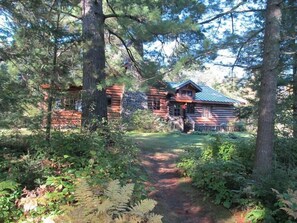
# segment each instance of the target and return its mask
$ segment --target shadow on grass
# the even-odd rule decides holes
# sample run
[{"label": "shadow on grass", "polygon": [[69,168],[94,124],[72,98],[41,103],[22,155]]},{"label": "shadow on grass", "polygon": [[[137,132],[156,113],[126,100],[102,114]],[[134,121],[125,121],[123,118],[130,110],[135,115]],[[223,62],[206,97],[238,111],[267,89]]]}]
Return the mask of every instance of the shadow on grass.
[{"label": "shadow on grass", "polygon": [[184,133],[143,133],[131,132],[127,134],[129,138],[136,142],[137,146],[141,148],[143,152],[147,151],[154,152],[179,152],[186,148],[193,147],[200,147],[203,143],[211,138],[210,136],[206,135],[182,134]]}]

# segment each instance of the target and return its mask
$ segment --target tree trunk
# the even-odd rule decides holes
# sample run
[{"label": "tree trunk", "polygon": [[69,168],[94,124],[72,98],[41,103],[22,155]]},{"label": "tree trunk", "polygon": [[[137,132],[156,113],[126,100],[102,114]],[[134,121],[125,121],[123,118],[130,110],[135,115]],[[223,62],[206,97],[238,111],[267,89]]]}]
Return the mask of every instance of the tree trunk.
[{"label": "tree trunk", "polygon": [[[294,52],[293,61],[293,135],[296,140],[297,138],[297,45],[294,41],[294,45],[293,49],[295,53]],[[295,37],[297,35],[296,31],[295,33]]]},{"label": "tree trunk", "polygon": [[82,0],[83,20],[83,34],[84,42],[83,65],[83,81],[82,104],[82,125],[93,130],[97,128],[99,120],[107,119],[107,99],[105,89],[105,81],[106,77],[105,70],[105,51],[104,28],[104,17],[102,5],[102,1],[96,0]]},{"label": "tree trunk", "polygon": [[[51,135],[52,114],[53,101],[54,99],[53,97],[55,89],[55,80],[57,76],[57,69],[58,49],[58,41],[57,37],[54,37],[54,42],[53,57],[52,72],[50,75],[50,86],[48,94],[48,99],[47,103],[48,107],[47,112],[46,131],[46,137],[45,137],[47,142],[50,143]],[[60,29],[59,28],[60,20],[60,15],[59,13],[57,18],[56,25],[56,30]]]},{"label": "tree trunk", "polygon": [[256,157],[254,165],[254,175],[257,177],[270,173],[272,169],[272,161],[274,141],[274,122],[276,105],[276,101],[277,79],[279,72],[280,50],[280,39],[281,17],[281,0],[267,0],[265,32],[264,41],[264,50],[262,72],[260,92],[258,126],[256,144]]},{"label": "tree trunk", "polygon": [[[46,131],[45,140],[48,142],[46,143],[50,143],[51,133],[52,114],[52,108],[53,102],[52,89],[50,88],[48,93],[47,106],[46,124]],[[51,85],[50,87],[52,87]]]},{"label": "tree trunk", "polygon": [[294,53],[292,57],[292,61],[293,91],[293,135],[296,140],[297,138],[297,45],[296,41],[297,31],[297,22],[296,20],[297,16],[297,12],[294,6],[296,7],[296,0],[290,0],[288,1],[288,5],[290,8],[290,14],[289,37],[293,39],[290,40],[290,50]]}]

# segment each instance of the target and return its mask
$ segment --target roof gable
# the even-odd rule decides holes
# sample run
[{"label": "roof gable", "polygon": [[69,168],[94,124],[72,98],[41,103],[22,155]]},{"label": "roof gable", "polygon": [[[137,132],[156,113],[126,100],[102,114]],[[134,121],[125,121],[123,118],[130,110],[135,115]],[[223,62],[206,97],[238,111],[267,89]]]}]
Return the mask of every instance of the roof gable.
[{"label": "roof gable", "polygon": [[199,84],[199,85],[190,80],[188,80],[186,81],[177,83],[173,82],[167,82],[167,83],[169,87],[170,88],[174,90],[178,90],[188,85],[194,86],[192,87],[197,90],[194,98],[194,100],[205,102],[220,103],[226,103],[231,104],[240,103],[239,101],[228,97],[219,92],[212,88],[203,84]]},{"label": "roof gable", "polygon": [[171,87],[173,89],[178,90],[188,85],[190,85],[197,91],[195,92],[199,92],[203,90],[199,87],[201,86],[199,86],[191,80],[189,80],[184,82],[178,83],[172,82],[168,82],[169,87]]}]

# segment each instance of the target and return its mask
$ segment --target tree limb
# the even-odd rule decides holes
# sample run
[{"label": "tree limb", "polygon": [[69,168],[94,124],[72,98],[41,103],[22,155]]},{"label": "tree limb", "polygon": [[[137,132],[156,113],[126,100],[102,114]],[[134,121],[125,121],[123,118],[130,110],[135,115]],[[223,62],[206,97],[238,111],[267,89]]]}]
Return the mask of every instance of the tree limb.
[{"label": "tree limb", "polygon": [[[235,6],[229,10],[225,12],[218,14],[215,16],[207,20],[203,21],[199,23],[197,23],[201,25],[209,23],[228,14],[233,13],[240,13],[238,12],[234,11],[246,2],[243,1],[239,3]],[[248,11],[250,11],[249,9]]]},{"label": "tree limb", "polygon": [[118,34],[114,32],[110,29],[107,28],[108,32],[112,35],[113,35],[118,38],[124,47],[126,51],[127,52],[129,57],[135,66],[136,69],[139,74],[141,74],[142,73],[140,68],[138,64],[133,55],[133,54],[125,42]]},{"label": "tree limb", "polygon": [[236,64],[238,61],[240,57],[241,52],[244,46],[249,42],[260,33],[265,29],[263,28],[259,30],[252,35],[244,42],[242,44],[239,49],[237,54],[236,59],[233,64],[232,67],[232,72],[233,70],[236,65]]},{"label": "tree limb", "polygon": [[117,14],[111,5],[109,1],[110,0],[106,0],[108,6],[112,12],[114,14],[110,14],[104,15],[104,19],[113,18],[126,18],[130,19],[139,23],[144,23],[144,19],[142,19],[138,17],[130,15],[123,14],[121,15]]}]

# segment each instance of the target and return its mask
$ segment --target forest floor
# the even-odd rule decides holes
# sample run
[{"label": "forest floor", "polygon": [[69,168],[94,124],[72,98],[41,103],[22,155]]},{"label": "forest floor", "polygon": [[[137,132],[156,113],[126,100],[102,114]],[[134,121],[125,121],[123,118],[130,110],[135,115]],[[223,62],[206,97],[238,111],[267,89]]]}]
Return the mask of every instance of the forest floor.
[{"label": "forest floor", "polygon": [[191,185],[191,178],[184,177],[180,169],[179,170],[176,166],[177,161],[182,152],[181,143],[185,146],[190,142],[192,145],[202,142],[197,137],[193,138],[185,135],[186,139],[170,135],[166,137],[165,135],[161,136],[156,134],[148,135],[133,135],[134,139],[142,150],[140,157],[141,162],[148,175],[149,181],[147,184],[148,188],[153,188],[149,194],[149,197],[159,202],[154,211],[154,213],[163,215],[163,222],[166,223],[244,223],[242,216],[241,218],[241,213],[233,213],[221,206],[215,205],[210,199],[205,197],[202,191],[199,191]]}]

